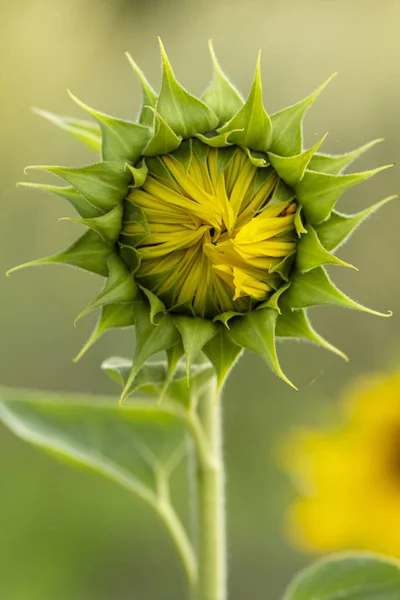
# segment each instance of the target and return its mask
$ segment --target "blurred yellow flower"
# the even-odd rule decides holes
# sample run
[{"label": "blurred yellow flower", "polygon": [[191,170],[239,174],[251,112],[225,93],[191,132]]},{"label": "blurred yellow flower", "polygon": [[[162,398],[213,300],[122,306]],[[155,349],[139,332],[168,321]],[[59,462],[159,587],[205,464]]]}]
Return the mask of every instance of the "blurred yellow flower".
[{"label": "blurred yellow flower", "polygon": [[327,551],[354,548],[376,551],[400,557],[400,374],[388,376],[368,377],[358,383],[344,399],[341,409],[342,423],[334,429],[322,431],[301,431],[295,434],[285,448],[285,465],[294,480],[300,495],[291,508],[288,517],[289,536],[298,547],[309,552]]}]

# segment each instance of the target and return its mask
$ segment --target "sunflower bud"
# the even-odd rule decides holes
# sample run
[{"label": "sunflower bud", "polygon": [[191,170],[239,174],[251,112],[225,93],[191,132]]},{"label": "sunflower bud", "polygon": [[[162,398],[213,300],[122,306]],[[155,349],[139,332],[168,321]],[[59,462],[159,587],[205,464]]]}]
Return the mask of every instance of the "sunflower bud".
[{"label": "sunflower bud", "polygon": [[89,230],[64,252],[20,266],[47,263],[66,263],[106,277],[103,290],[77,318],[95,309],[102,310],[97,326],[78,358],[108,329],[136,325],[137,341],[133,367],[123,397],[127,394],[140,367],[156,352],[167,350],[171,378],[181,356],[185,353],[189,374],[192,361],[203,351],[216,369],[220,386],[243,348],[257,352],[280,377],[290,383],[280,368],[275,347],[276,337],[304,338],[345,356],[314,331],[305,310],[312,305],[332,304],[380,314],[353,301],[336,288],[323,269],[325,264],[349,266],[332,253],[368,215],[390,200],[391,196],[355,215],[344,215],[333,210],[341,193],[386,168],[351,174],[342,174],[345,168],[376,141],[343,155],[334,156],[318,153],[325,136],[308,151],[302,148],[302,125],[305,114],[330,79],[303,101],[269,116],[263,105],[259,58],[249,96],[245,102],[221,70],[210,43],[214,78],[200,100],[179,85],[160,41],[163,66],[161,89],[157,95],[131,57],[127,56],[142,84],[143,104],[137,123],[116,119],[87,106],[71,94],[72,99],[94,119],[94,123],[38,111],[42,115],[102,155],[102,161],[78,169],[55,166],[29,167],[50,171],[68,183],[66,187],[35,184],[23,184],[45,189],[69,200],[79,215],[71,220],[86,226]]}]

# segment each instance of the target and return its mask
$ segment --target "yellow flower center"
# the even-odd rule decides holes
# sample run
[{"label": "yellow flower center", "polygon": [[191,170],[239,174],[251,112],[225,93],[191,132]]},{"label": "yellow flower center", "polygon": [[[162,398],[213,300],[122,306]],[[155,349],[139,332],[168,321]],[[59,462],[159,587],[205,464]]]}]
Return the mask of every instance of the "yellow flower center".
[{"label": "yellow flower center", "polygon": [[[135,247],[142,259],[135,276],[137,281],[157,295],[169,309],[209,317],[228,311],[245,312],[261,301],[265,301],[284,281],[279,269],[284,259],[296,250],[296,239],[294,221],[297,207],[293,194],[278,195],[278,187],[282,184],[272,167],[260,168],[253,165],[244,151],[239,148],[210,149],[203,157],[192,152],[189,166],[184,166],[174,154],[157,157],[157,169],[151,169],[143,187],[132,189],[127,198],[123,229],[124,243]],[[140,208],[148,223],[148,231],[131,217],[132,205]]]}]

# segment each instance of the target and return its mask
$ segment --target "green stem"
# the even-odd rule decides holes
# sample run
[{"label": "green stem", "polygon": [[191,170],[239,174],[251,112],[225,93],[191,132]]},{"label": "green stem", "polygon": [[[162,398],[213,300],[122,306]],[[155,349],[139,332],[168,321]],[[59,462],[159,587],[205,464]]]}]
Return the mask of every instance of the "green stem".
[{"label": "green stem", "polygon": [[220,403],[215,404],[215,382],[214,381],[200,398],[198,409],[199,418],[208,446],[208,460],[199,461],[197,474],[198,478],[198,509],[199,513],[198,542],[198,587],[196,600],[226,600],[226,552],[225,529],[224,476],[224,467],[222,453],[221,408]]}]

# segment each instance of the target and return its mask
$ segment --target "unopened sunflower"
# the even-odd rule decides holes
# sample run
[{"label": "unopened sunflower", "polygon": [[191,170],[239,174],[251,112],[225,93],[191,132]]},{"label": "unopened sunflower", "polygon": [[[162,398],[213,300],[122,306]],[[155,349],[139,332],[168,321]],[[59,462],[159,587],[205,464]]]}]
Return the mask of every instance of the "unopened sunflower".
[{"label": "unopened sunflower", "polygon": [[299,495],[289,514],[289,532],[296,545],[307,551],[315,552],[357,548],[379,552],[400,557],[400,374],[382,376],[370,376],[356,383],[345,397],[340,409],[340,423],[330,429],[298,432],[287,446],[285,452],[287,468],[294,478]]},{"label": "unopened sunflower", "polygon": [[302,144],[302,125],[304,116],[327,82],[305,99],[270,116],[263,105],[259,60],[249,95],[245,101],[220,69],[210,45],[215,77],[199,100],[179,85],[161,43],[163,69],[160,93],[155,92],[133,60],[128,57],[142,84],[143,104],[137,123],[114,118],[89,107],[70,95],[94,119],[94,123],[38,111],[94,150],[101,152],[101,161],[78,169],[56,166],[29,167],[49,171],[67,182],[67,187],[37,184],[23,184],[48,190],[66,198],[79,213],[75,221],[89,228],[73,245],[61,253],[25,264],[62,263],[73,265],[106,277],[102,292],[79,316],[98,308],[102,311],[95,330],[79,357],[108,329],[136,325],[137,339],[133,368],[122,398],[126,397],[139,368],[156,352],[167,350],[172,371],[184,353],[189,367],[202,350],[216,368],[220,385],[243,347],[259,353],[276,374],[290,383],[280,368],[275,347],[276,337],[305,338],[344,356],[312,329],[305,310],[312,305],[333,304],[379,314],[354,302],[336,288],[325,272],[323,264],[349,265],[332,254],[362,220],[390,199],[385,199],[355,215],[344,215],[333,210],[341,193],[386,168],[345,175],[342,170],[375,142],[343,155],[332,156],[317,152],[325,137],[306,151]]}]

